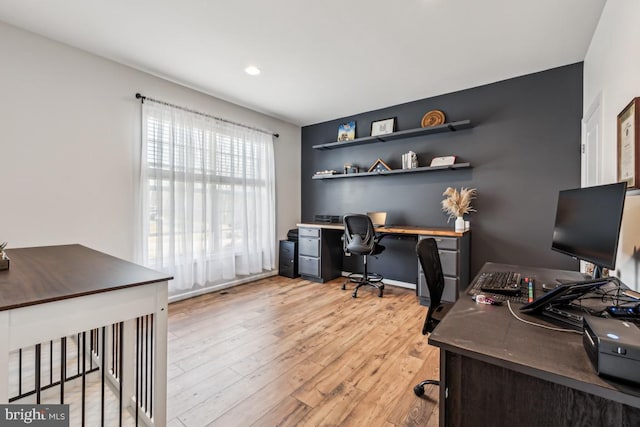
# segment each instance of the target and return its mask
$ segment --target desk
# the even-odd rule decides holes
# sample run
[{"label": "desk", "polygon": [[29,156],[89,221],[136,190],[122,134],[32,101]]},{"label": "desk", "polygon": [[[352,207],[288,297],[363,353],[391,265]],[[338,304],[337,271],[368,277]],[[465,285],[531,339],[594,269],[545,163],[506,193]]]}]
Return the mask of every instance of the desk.
[{"label": "desk", "polygon": [[[600,378],[595,373],[582,344],[582,337],[576,334],[556,332],[528,325],[517,320],[509,312],[507,307],[477,304],[463,294],[448,314],[429,337],[430,344],[440,347],[440,426],[474,425],[561,426],[640,426],[640,388]],[[480,271],[516,271],[536,278],[536,295],[542,294],[541,284],[554,279],[581,280],[584,276],[576,272],[488,263]],[[546,323],[541,317],[518,314],[522,317],[541,323]],[[516,313],[520,304],[512,304]]]},{"label": "desk", "polygon": [[[376,234],[412,241],[397,244],[388,238],[380,242],[388,248],[377,259],[370,259],[370,271],[375,271],[384,275],[386,283],[415,288],[422,304],[429,305],[429,295],[422,271],[418,264],[415,252],[415,246],[419,238],[434,237],[438,244],[445,280],[445,291],[442,300],[452,302],[456,300],[458,294],[467,287],[469,278],[470,242],[470,232],[456,232],[451,228],[442,228],[395,225],[397,226],[375,227]],[[340,277],[343,269],[343,253],[342,237],[344,228],[342,223],[299,223],[299,273],[306,279],[323,282]],[[351,269],[358,266],[351,262]]]},{"label": "desk", "polygon": [[[454,237],[460,237],[469,233],[468,231],[462,232],[456,232],[453,228],[431,227],[410,226],[398,225],[392,225],[394,226],[375,227],[376,233],[385,234],[396,234],[419,235],[431,236]],[[325,229],[330,229],[344,231],[344,227],[342,223],[324,223],[308,222],[297,224],[297,227],[307,227]]]},{"label": "desk", "polygon": [[[119,388],[121,407],[109,408],[107,402],[107,412],[122,417],[131,408],[149,425],[166,426],[167,284],[171,276],[142,267],[79,245],[56,246],[12,249],[6,251],[11,260],[11,269],[0,272],[0,401],[3,405],[12,397],[9,389],[10,353],[30,346],[48,346],[50,341],[68,337],[74,339],[76,334],[94,336],[99,344],[88,349],[86,344],[82,346],[82,360],[98,355],[92,364],[100,366],[104,392],[104,379]],[[73,413],[84,412],[85,402],[71,401],[73,394],[65,393],[64,384],[71,380],[64,380],[57,388],[70,406],[72,425],[80,425]],[[143,376],[145,386],[149,383],[150,401],[145,400],[147,408],[138,407],[135,397]],[[100,408],[98,403],[91,408],[87,402],[87,425],[99,425]],[[141,357],[137,357],[143,347],[151,354],[146,374],[137,372],[136,364],[142,367]],[[141,331],[136,322],[146,317],[145,339],[149,343],[147,348],[135,335]],[[37,374],[34,393],[49,384],[49,374],[40,379]],[[78,338],[78,372],[80,373],[80,342]],[[117,330],[117,342],[111,339],[112,330]],[[65,368],[53,380],[65,376]],[[117,417],[111,424],[108,419],[106,425],[117,425]],[[115,359],[115,372],[109,368]],[[83,370],[83,398],[85,375]],[[152,326],[148,334],[150,321]]]}]

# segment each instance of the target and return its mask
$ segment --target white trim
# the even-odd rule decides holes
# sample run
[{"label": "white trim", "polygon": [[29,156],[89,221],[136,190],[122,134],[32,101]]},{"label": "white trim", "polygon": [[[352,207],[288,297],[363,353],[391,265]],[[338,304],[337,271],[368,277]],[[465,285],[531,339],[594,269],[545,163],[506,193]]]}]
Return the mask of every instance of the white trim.
[{"label": "white trim", "polygon": [[[168,281],[137,286],[17,308],[0,312],[0,341],[3,345],[0,351],[0,404],[6,404],[8,400],[9,353],[15,350],[62,337],[75,335],[76,333],[114,324],[126,322],[122,338],[124,343],[122,363],[123,371],[119,386],[128,402],[135,389],[135,318],[144,315],[154,313],[154,350],[153,354],[154,378],[153,387],[154,425],[166,426],[166,412],[167,334],[167,297]],[[106,375],[107,366],[101,366]],[[127,410],[125,404],[122,410]]]},{"label": "white trim", "polygon": [[168,285],[166,281],[152,284],[121,289],[24,307],[8,310],[9,338],[7,345],[9,351],[13,351],[50,340],[72,335],[77,333],[131,319],[154,312],[156,308],[156,293]]},{"label": "white trim", "polygon": [[[168,304],[166,303],[168,295],[168,286],[164,286],[159,288],[155,295],[156,299],[155,315],[153,317],[153,329],[156,338],[153,342],[155,359],[153,366],[156,368],[152,370],[154,388],[155,388],[153,396],[162,396],[162,399],[155,397],[152,399],[154,405],[153,422],[154,426],[167,426],[167,375],[168,353],[168,346],[166,337],[168,333]],[[147,416],[142,419],[148,424]]]},{"label": "white trim", "polygon": [[[9,349],[0,350],[0,404],[4,404],[8,403],[9,395]],[[8,347],[9,340],[10,322],[9,311],[0,311],[0,342],[1,342]]]},{"label": "white trim", "polygon": [[[127,405],[128,401],[127,396],[134,396],[136,388],[135,364],[137,360],[136,355],[136,319],[132,318],[123,322],[122,335],[122,339],[124,344],[122,350],[122,357],[119,361],[121,365],[121,374],[118,378],[122,392],[123,400],[122,410],[123,414],[127,411],[135,413],[136,408]],[[157,410],[162,414],[164,404]],[[161,397],[166,395],[159,394]],[[155,392],[159,391],[156,388]]]},{"label": "white trim", "polygon": [[[589,178],[594,178],[595,184],[601,184],[603,180],[602,161],[603,157],[602,148],[603,144],[604,108],[604,97],[602,92],[599,92],[594,99],[588,109],[581,122],[581,187],[589,186]],[[595,118],[597,126],[596,147],[589,147],[587,143],[588,126]],[[595,163],[595,170],[588,171],[589,160],[595,158],[591,163]],[[586,176],[589,171],[593,176]]]},{"label": "white trim", "polygon": [[[176,295],[169,297],[169,303],[171,303],[218,291],[232,287],[248,283],[266,278],[275,276],[280,273],[273,271],[271,272],[267,272],[250,277],[251,278],[240,279],[222,284],[212,286]],[[416,284],[407,282],[399,281],[385,278],[384,281],[385,285],[389,285],[399,287],[415,290],[417,286]],[[351,273],[342,271],[341,276],[346,277]]]}]

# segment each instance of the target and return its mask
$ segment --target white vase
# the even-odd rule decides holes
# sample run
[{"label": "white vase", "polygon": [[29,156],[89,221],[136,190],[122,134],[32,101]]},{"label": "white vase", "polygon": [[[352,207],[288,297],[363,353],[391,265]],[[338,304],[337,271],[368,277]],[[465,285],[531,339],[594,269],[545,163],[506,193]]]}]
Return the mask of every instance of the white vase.
[{"label": "white vase", "polygon": [[465,222],[462,216],[458,217],[457,217],[455,221],[455,231],[458,232],[463,232],[465,229]]}]

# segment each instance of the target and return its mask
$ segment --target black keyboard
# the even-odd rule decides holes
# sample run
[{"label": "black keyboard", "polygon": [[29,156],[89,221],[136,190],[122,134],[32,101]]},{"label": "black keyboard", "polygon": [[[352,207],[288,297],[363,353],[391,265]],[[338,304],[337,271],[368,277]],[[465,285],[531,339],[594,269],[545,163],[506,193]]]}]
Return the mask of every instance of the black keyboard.
[{"label": "black keyboard", "polygon": [[523,303],[527,303],[528,299],[527,292],[523,292],[521,286],[521,275],[516,272],[486,272],[478,274],[468,292],[471,295],[476,295],[482,293],[491,293],[494,299],[500,301],[504,301],[508,300],[514,302]]}]

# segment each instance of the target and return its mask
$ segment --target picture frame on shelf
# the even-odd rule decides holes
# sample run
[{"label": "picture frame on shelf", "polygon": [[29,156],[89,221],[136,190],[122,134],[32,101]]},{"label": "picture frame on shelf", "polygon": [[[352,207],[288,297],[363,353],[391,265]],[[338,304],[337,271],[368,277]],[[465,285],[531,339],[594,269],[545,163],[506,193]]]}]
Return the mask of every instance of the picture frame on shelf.
[{"label": "picture frame on shelf", "polygon": [[359,167],[350,163],[345,163],[343,167],[343,173],[346,174],[354,174],[359,172]]},{"label": "picture frame on shelf", "polygon": [[338,141],[350,141],[355,139],[356,121],[350,121],[350,122],[340,125],[338,131]]},{"label": "picture frame on shelf", "polygon": [[371,165],[371,166],[368,170],[368,172],[379,172],[390,171],[391,169],[384,161],[379,158]]},{"label": "picture frame on shelf", "polygon": [[640,161],[639,157],[640,149],[640,97],[636,97],[617,115],[617,181],[626,181],[628,189],[636,189],[640,188]]},{"label": "picture frame on shelf", "polygon": [[443,156],[441,157],[434,157],[430,163],[430,167],[447,166],[455,164],[456,156]]},{"label": "picture frame on shelf", "polygon": [[384,120],[373,121],[371,124],[371,136],[377,136],[384,135],[392,133],[396,131],[396,116],[391,118],[383,119]]}]

